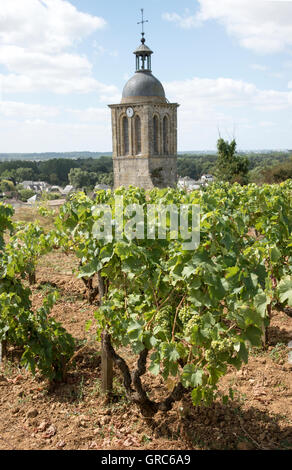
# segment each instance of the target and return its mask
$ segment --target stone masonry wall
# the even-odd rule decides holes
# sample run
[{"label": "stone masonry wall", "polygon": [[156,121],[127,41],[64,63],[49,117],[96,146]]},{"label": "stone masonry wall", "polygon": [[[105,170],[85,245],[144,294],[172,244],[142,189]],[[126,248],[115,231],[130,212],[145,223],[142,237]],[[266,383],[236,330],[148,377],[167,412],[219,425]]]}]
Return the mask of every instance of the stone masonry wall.
[{"label": "stone masonry wall", "polygon": [[151,189],[154,187],[173,187],[176,185],[177,177],[177,156],[164,156],[162,157],[153,157],[149,158],[137,157],[121,157],[113,160],[114,170],[114,187],[124,186],[127,187],[131,185],[133,186],[142,187],[145,189]]},{"label": "stone masonry wall", "polygon": [[[177,104],[159,102],[154,98],[141,103],[131,103],[115,105],[110,105],[112,112],[113,161],[114,171],[114,187],[127,186],[131,185],[150,189],[154,187],[173,187],[176,185],[177,177]],[[134,111],[134,117],[128,118],[129,151],[128,155],[123,155],[124,152],[122,119],[126,116],[126,110],[130,105]],[[136,137],[135,132],[135,116],[139,115],[141,122],[141,153],[137,155],[135,153],[136,148],[135,141]],[[168,150],[165,154],[163,143],[163,117],[167,115],[168,123]],[[157,135],[158,145],[158,152],[154,154],[154,138],[153,119],[154,115],[158,118],[158,131]]]}]

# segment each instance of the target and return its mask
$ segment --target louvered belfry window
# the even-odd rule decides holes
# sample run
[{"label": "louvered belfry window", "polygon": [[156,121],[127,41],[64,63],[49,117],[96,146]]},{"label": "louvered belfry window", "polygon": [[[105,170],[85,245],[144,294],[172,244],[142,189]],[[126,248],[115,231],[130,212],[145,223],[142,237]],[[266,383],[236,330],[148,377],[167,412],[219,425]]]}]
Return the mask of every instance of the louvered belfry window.
[{"label": "louvered belfry window", "polygon": [[135,134],[136,150],[136,154],[140,154],[141,152],[141,120],[139,116],[136,116],[135,121]]},{"label": "louvered belfry window", "polygon": [[164,154],[168,154],[169,150],[168,139],[169,138],[168,135],[169,134],[168,129],[169,129],[168,118],[166,115],[163,120],[163,150]]},{"label": "louvered belfry window", "polygon": [[158,154],[158,120],[157,116],[154,116],[153,119],[153,138],[154,154]]},{"label": "louvered belfry window", "polygon": [[129,134],[128,123],[128,119],[127,117],[123,117],[122,123],[123,131],[123,143],[124,155],[128,155],[129,153]]}]

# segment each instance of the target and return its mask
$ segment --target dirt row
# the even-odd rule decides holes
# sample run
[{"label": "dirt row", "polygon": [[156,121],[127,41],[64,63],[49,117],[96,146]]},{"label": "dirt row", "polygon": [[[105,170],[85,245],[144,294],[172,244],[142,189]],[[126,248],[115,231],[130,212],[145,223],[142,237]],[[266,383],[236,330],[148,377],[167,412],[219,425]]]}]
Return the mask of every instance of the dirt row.
[{"label": "dirt row", "polygon": [[[43,299],[51,290],[58,289],[60,297],[51,314],[78,340],[78,348],[82,348],[70,370],[67,382],[52,390],[48,387],[48,383],[39,376],[34,377],[18,365],[17,359],[10,350],[8,359],[4,361],[0,369],[0,449],[60,449],[72,450],[105,449],[179,449],[292,449],[292,365],[288,363],[288,343],[292,338],[292,318],[283,312],[273,312],[269,332],[269,345],[266,351],[256,350],[251,354],[249,362],[238,371],[232,369],[220,380],[220,391],[226,395],[230,387],[235,391],[234,400],[225,405],[219,400],[209,408],[194,408],[189,399],[176,403],[173,409],[165,415],[159,412],[154,419],[143,419],[136,407],[129,404],[126,398],[119,372],[115,370],[113,400],[108,404],[100,390],[100,349],[95,337],[95,324],[86,331],[86,323],[92,318],[97,306],[87,304],[83,283],[72,275],[72,268],[77,267],[74,259],[60,253],[54,252],[41,259],[37,271],[37,283],[33,288],[32,302],[34,308],[40,307]],[[147,387],[153,391],[152,398],[161,399],[168,393],[160,379],[146,374],[143,378]],[[121,354],[130,361],[134,361],[127,350],[121,350]]]}]

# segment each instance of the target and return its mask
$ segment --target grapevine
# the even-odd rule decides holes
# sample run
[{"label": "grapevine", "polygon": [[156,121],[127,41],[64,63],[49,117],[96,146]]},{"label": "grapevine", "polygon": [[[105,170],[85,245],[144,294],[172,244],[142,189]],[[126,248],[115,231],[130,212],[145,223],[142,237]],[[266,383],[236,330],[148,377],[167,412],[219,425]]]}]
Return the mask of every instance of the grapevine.
[{"label": "grapevine", "polygon": [[[226,372],[228,363],[238,368],[247,360],[250,347],[261,345],[263,329],[269,324],[269,306],[279,298],[278,290],[270,279],[275,278],[284,291],[291,272],[291,180],[277,186],[269,186],[216,184],[205,190],[188,193],[172,189],[154,189],[148,192],[138,188],[120,189],[114,191],[99,191],[93,201],[81,193],[76,195],[63,207],[56,224],[60,245],[74,251],[80,261],[79,277],[98,275],[104,280],[110,281],[101,305],[96,313],[98,339],[106,330],[108,353],[120,368],[129,394],[133,387],[138,395],[142,412],[156,412],[160,405],[146,401],[141,378],[148,366],[149,373],[161,374],[165,381],[171,375],[182,392],[191,392],[194,404],[209,403],[217,396],[217,382]],[[169,235],[165,240],[136,238],[130,240],[125,236],[116,240],[113,224],[113,238],[100,240],[95,235],[102,219],[95,209],[98,204],[106,204],[116,214],[115,200],[116,196],[123,197],[125,207],[135,203],[141,205],[146,216],[147,204],[165,205],[178,204],[201,204],[200,246],[194,251],[184,251],[181,237],[173,240]],[[138,381],[130,374],[125,361],[115,352],[121,345],[130,347],[134,355],[138,355],[137,372]],[[280,294],[281,299],[286,299],[285,293]],[[149,355],[150,361],[147,367],[146,359]],[[125,216],[124,227],[129,220]]]},{"label": "grapevine", "polygon": [[[49,316],[52,308],[57,299],[57,294],[51,294],[44,300],[43,305],[37,312],[33,312],[30,299],[31,293],[30,289],[23,284],[23,279],[26,274],[32,274],[35,268],[35,264],[38,257],[49,250],[49,244],[48,239],[38,225],[30,224],[23,228],[12,223],[13,208],[0,203],[0,295],[0,339],[3,354],[9,345],[20,348],[21,354],[20,363],[34,373],[38,370],[52,382],[63,380],[66,372],[66,366],[74,350],[74,341],[71,335],[57,322]],[[9,241],[5,245],[4,238],[5,230],[10,230],[11,236]]]},{"label": "grapevine", "polygon": [[[75,194],[65,203],[55,221],[55,229],[47,236],[39,231],[43,240],[42,253],[53,246],[68,253],[74,253],[78,260],[77,276],[83,280],[89,291],[89,300],[93,301],[99,291],[100,305],[95,314],[97,325],[97,339],[102,340],[107,353],[121,371],[127,396],[140,407],[142,413],[152,417],[158,410],[166,411],[187,392],[191,394],[194,405],[210,404],[219,394],[217,384],[230,365],[238,369],[247,362],[250,349],[262,345],[272,306],[292,306],[292,237],[292,182],[289,180],[279,185],[264,185],[214,184],[207,188],[187,193],[183,191],[169,188],[146,191],[140,188],[121,188],[115,191],[98,191],[93,200],[83,193]],[[59,325],[49,322],[47,315],[54,299],[49,300],[43,310],[32,317],[29,294],[22,286],[21,277],[28,269],[28,256],[13,259],[13,244],[24,243],[24,233],[35,237],[39,228],[35,225],[19,229],[5,249],[3,231],[12,229],[10,208],[2,207],[0,217],[4,228],[0,237],[2,288],[2,304],[9,307],[3,318],[8,318],[12,303],[20,299],[19,312],[34,324],[43,318],[46,332],[41,338],[53,345],[51,364],[63,355],[66,361],[72,353],[73,343]],[[159,208],[166,207],[200,205],[200,245],[194,249],[185,250],[182,232],[174,239],[168,229],[164,238],[147,238],[147,228],[136,227],[136,237],[128,237],[126,228],[131,221],[130,213],[138,205],[146,220],[148,204]],[[160,376],[166,382],[170,380],[174,387],[162,402],[156,402],[146,393],[142,378],[146,372]],[[127,347],[137,359],[136,369],[131,370],[127,360],[117,353],[120,347]],[[113,218],[110,232],[98,237],[107,209]],[[15,327],[5,320],[0,329],[2,337],[15,334]],[[118,227],[119,208],[116,204],[117,198],[123,199],[124,211],[122,226]],[[54,340],[60,335],[65,338],[65,353]],[[39,351],[37,366],[48,373]],[[161,228],[161,218],[156,215],[157,233]],[[166,216],[167,229],[171,228],[171,218]],[[23,358],[28,361],[30,356],[26,353]]]}]

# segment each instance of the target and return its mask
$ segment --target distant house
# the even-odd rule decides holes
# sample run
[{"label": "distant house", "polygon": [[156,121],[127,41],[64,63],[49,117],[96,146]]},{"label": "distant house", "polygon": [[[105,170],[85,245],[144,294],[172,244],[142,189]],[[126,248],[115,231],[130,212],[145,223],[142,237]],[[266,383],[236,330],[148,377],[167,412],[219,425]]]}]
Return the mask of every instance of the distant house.
[{"label": "distant house", "polygon": [[61,192],[63,193],[61,194],[68,195],[72,192],[74,191],[74,187],[71,185],[67,185]]},{"label": "distant house", "polygon": [[35,183],[32,181],[24,181],[20,184],[22,185],[24,189],[31,189],[31,186]]},{"label": "distant house", "polygon": [[47,191],[50,192],[56,193],[60,192],[58,193],[63,193],[63,189],[59,186],[55,185],[48,187]]},{"label": "distant house", "polygon": [[187,177],[179,177],[177,185],[178,188],[190,191],[200,188],[201,184],[200,182],[190,178],[191,177],[185,176]]},{"label": "distant house", "polygon": [[20,184],[22,185],[24,189],[28,189],[33,191],[37,193],[41,193],[48,190],[49,186],[50,186],[48,183],[40,181],[24,181]]},{"label": "distant house", "polygon": [[213,175],[209,174],[205,174],[207,175],[202,175],[201,180],[204,183],[209,183],[214,181],[214,179]]},{"label": "distant house", "polygon": [[96,184],[95,189],[94,187],[94,191],[103,190],[107,190],[112,188],[108,185],[104,184],[100,183],[102,184]]}]

